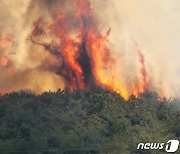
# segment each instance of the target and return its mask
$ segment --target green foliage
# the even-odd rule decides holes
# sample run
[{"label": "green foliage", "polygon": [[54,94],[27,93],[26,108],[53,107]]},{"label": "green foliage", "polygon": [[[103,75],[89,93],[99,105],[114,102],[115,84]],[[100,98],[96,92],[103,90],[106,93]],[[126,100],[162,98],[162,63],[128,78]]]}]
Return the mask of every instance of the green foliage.
[{"label": "green foliage", "polygon": [[[59,90],[56,92],[47,92],[40,95],[36,95],[29,91],[14,92],[0,97],[0,153],[7,152],[21,151],[22,153],[32,150],[41,153],[44,151],[50,151],[66,153],[120,153],[124,154],[139,153],[144,153],[144,151],[136,151],[138,142],[166,142],[171,139],[180,139],[180,112],[174,105],[169,103],[165,98],[163,101],[159,101],[157,93],[151,92],[146,92],[142,94],[137,98],[132,95],[127,102],[120,95],[98,88],[92,92],[80,90],[70,93]],[[149,153],[153,153],[151,150]]]}]

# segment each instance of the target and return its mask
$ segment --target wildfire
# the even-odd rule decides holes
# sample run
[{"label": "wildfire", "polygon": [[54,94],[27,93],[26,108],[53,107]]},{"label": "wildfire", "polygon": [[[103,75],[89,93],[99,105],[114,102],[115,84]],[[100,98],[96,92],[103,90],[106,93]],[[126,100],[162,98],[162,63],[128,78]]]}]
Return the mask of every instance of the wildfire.
[{"label": "wildfire", "polygon": [[[116,93],[121,94],[126,100],[128,97],[128,93],[126,88],[122,86],[121,82],[117,81],[115,81],[114,76],[112,71],[113,63],[113,59],[112,59],[110,50],[106,47],[106,43],[108,43],[108,32],[106,36],[104,36],[96,35],[96,33],[90,30],[88,33],[88,37],[87,41],[88,47],[90,54],[92,62],[92,68],[95,79],[97,83],[97,84],[110,90],[113,91],[118,92]],[[107,75],[106,71],[107,72],[108,72],[112,75]]]},{"label": "wildfire", "polygon": [[[137,96],[149,88],[148,73],[145,64],[145,59],[137,42],[133,40],[140,65],[138,75],[138,79],[134,79],[129,85],[128,79],[124,79],[120,75],[122,68],[118,65],[119,72],[117,73],[114,68],[117,66],[117,61],[121,59],[113,51],[108,38],[111,33],[111,29],[108,29],[106,33],[102,34],[98,27],[97,20],[94,16],[91,4],[89,0],[73,0],[76,7],[71,15],[63,9],[65,4],[63,2],[53,18],[51,23],[47,22],[41,18],[37,19],[34,23],[29,37],[32,44],[33,45],[41,46],[47,53],[46,58],[39,62],[41,65],[36,66],[37,72],[40,67],[41,71],[48,71],[53,74],[54,78],[57,76],[63,78],[63,82],[65,82],[65,89],[71,91],[79,89],[87,89],[91,90],[95,87],[98,86],[120,94],[125,100],[132,94]],[[10,72],[16,73],[16,69],[9,66],[13,62],[11,62],[7,50],[15,44],[11,35],[3,35],[0,39],[0,62],[0,66],[4,69],[14,70]],[[54,37],[47,39],[47,33]],[[21,74],[24,70],[20,70]],[[19,74],[15,76],[21,76]],[[8,71],[4,71],[4,73]]]},{"label": "wildfire", "polygon": [[[89,1],[79,0],[75,0],[77,8],[72,20],[69,19],[67,14],[63,12],[59,12],[53,24],[49,25],[49,30],[56,35],[60,42],[53,45],[53,41],[49,44],[37,41],[36,38],[40,35],[44,33],[43,25],[41,21],[37,20],[34,24],[33,30],[31,35],[31,39],[33,43],[43,46],[46,49],[59,60],[59,65],[57,69],[56,68],[56,73],[62,76],[67,82],[66,88],[72,91],[78,89],[91,89],[96,86],[100,86],[109,90],[115,92],[119,94],[126,99],[132,94],[137,95],[147,89],[147,72],[144,61],[144,57],[141,52],[137,43],[135,43],[136,48],[141,66],[140,69],[140,74],[139,83],[133,82],[131,87],[126,85],[117,77],[113,71],[113,68],[116,64],[116,59],[113,55],[113,53],[109,46],[109,42],[108,37],[111,30],[108,30],[106,34],[102,35],[97,27],[96,22],[93,15],[91,6]],[[73,29],[72,24],[75,25]]]}]

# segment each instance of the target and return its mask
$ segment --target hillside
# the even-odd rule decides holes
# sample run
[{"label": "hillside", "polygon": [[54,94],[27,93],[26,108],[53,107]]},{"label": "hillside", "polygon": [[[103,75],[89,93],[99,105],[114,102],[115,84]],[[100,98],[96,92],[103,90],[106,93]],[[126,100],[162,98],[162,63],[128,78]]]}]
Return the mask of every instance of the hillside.
[{"label": "hillside", "polygon": [[180,112],[174,104],[177,103],[177,100],[170,104],[166,99],[159,101],[157,93],[151,92],[146,92],[142,94],[137,98],[131,96],[129,100],[125,101],[122,97],[114,93],[97,88],[92,92],[82,90],[75,91],[71,93],[65,92],[60,90],[56,92],[47,92],[40,95],[37,95],[29,91],[14,92],[0,97],[0,153],[7,152],[12,152],[23,153],[27,152],[46,153],[118,153],[152,153],[152,151],[143,151],[137,150],[137,144],[141,142],[166,142],[171,139],[180,139]]}]

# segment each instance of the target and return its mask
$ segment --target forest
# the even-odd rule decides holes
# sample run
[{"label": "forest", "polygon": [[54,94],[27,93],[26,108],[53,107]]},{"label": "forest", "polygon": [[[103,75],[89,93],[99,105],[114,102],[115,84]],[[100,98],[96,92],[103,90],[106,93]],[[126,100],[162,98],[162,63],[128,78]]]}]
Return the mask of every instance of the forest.
[{"label": "forest", "polygon": [[[45,92],[42,94],[36,94],[29,90],[14,92],[0,96],[0,153],[48,153],[83,154],[83,153],[94,154],[98,153],[129,154],[135,153],[140,154],[148,153],[152,154],[156,152],[152,150],[137,150],[137,146],[139,142],[148,143],[167,143],[168,140],[175,139],[180,140],[180,101],[177,99],[169,100],[165,98],[159,100],[158,93],[147,91],[136,97],[134,95],[130,96],[128,100],[124,100],[120,95],[100,88],[95,88],[93,91],[79,90],[72,92],[68,92],[61,90],[54,92]],[[164,153],[164,150],[155,151],[158,153]]]}]

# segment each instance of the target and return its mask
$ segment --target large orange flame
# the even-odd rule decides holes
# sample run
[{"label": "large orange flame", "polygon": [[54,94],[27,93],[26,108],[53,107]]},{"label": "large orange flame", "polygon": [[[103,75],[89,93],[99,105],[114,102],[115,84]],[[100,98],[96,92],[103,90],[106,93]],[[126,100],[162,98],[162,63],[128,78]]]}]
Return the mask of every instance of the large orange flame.
[{"label": "large orange flame", "polygon": [[138,44],[134,38],[132,39],[133,41],[135,46],[135,50],[137,53],[139,59],[140,65],[140,69],[139,67],[140,72],[139,85],[140,86],[135,86],[133,83],[134,95],[137,96],[139,95],[137,94],[144,92],[146,89],[147,91],[149,87],[148,74],[145,64],[145,60],[144,56],[141,51],[140,45]]},{"label": "large orange flame", "polygon": [[42,21],[38,20],[34,23],[34,28],[32,32],[31,37],[32,42],[45,47],[52,55],[56,56],[59,61],[59,65],[56,71],[56,73],[61,75],[65,79],[67,83],[67,87],[70,91],[78,89],[83,89],[87,88],[91,89],[95,86],[100,86],[109,90],[115,92],[119,94],[126,99],[132,94],[138,96],[138,94],[144,91],[148,88],[148,82],[147,71],[145,66],[144,57],[140,50],[139,46],[135,41],[136,50],[138,54],[140,65],[140,74],[139,83],[133,82],[132,85],[127,85],[118,78],[113,71],[113,69],[116,64],[116,59],[113,55],[112,49],[110,49],[108,37],[110,33],[109,29],[106,34],[102,35],[99,30],[93,15],[91,6],[89,0],[74,0],[77,6],[76,12],[75,12],[73,17],[69,17],[65,12],[59,11],[55,19],[54,23],[49,26],[50,31],[54,33],[59,40],[58,44],[53,42],[51,44],[43,43],[36,40],[36,37],[44,33]]}]

